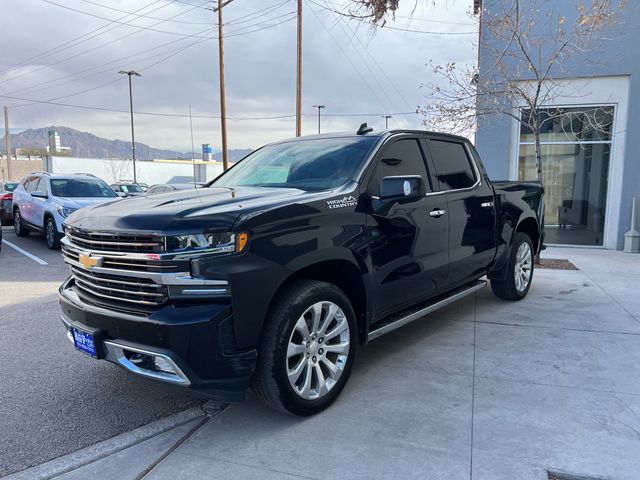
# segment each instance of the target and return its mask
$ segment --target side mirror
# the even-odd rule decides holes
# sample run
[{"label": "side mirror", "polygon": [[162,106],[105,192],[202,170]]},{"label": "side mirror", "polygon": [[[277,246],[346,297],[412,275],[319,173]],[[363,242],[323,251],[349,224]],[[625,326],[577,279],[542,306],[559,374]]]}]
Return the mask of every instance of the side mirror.
[{"label": "side mirror", "polygon": [[41,198],[45,199],[49,197],[47,195],[45,192],[41,191],[35,191],[31,193],[31,196],[37,198]]},{"label": "side mirror", "polygon": [[118,192],[114,192],[119,196],[117,197],[123,198],[127,197],[127,194],[126,193],[121,191],[116,191]]},{"label": "side mirror", "polygon": [[384,177],[380,185],[380,201],[386,201],[395,200],[400,201],[418,198],[424,195],[424,182],[421,176],[417,175],[412,176],[396,176]]}]

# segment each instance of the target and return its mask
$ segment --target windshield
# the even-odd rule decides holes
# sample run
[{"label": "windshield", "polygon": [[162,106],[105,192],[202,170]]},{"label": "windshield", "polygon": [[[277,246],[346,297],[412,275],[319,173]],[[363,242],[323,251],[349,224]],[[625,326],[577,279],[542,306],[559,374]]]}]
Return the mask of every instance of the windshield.
[{"label": "windshield", "polygon": [[212,186],[235,187],[243,186],[262,187],[286,187],[310,190],[320,190],[334,188],[343,184],[352,178],[356,171],[362,164],[367,154],[378,137],[350,137],[348,138],[324,138],[308,140],[301,140],[266,146],[249,155],[230,170],[214,181]]},{"label": "windshield", "polygon": [[5,183],[4,186],[4,190],[8,192],[13,192],[18,185],[18,183]]},{"label": "windshield", "polygon": [[120,185],[121,190],[126,193],[144,193],[144,188],[139,185],[133,184],[129,184],[125,185]]},{"label": "windshield", "polygon": [[117,197],[117,194],[103,181],[96,179],[53,179],[50,181],[53,196],[62,197]]}]

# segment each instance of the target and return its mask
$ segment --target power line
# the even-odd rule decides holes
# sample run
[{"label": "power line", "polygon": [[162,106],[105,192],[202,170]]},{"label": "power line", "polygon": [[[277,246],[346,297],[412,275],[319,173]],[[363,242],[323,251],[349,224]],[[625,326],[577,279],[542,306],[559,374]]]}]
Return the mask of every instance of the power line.
[{"label": "power line", "polygon": [[331,32],[322,21],[314,9],[310,7],[311,11],[317,20],[330,37],[334,42],[340,51],[366,86],[367,86],[373,95],[378,101],[382,107],[386,109],[386,105],[384,103],[380,98],[367,80],[360,71],[355,65],[351,59],[347,54],[340,43],[336,39]]},{"label": "power line", "polygon": [[[389,83],[393,89],[405,104],[407,106],[411,108],[410,102],[406,98],[396,85],[381,66],[374,55],[370,51],[363,43],[360,38],[357,34],[356,29],[352,28],[350,24],[340,16],[338,19],[343,21],[346,25],[353,33],[353,37],[355,37],[359,44],[366,53],[371,59],[382,74]],[[335,7],[331,0],[324,0],[325,3],[329,3],[335,10]],[[401,120],[406,124],[404,125],[408,127],[404,118]]]},{"label": "power line", "polygon": [[[30,106],[36,104],[42,104],[98,111],[103,111],[117,113],[124,113],[128,114],[129,110],[124,110],[93,106],[86,105],[72,104],[54,101],[38,100],[28,98],[5,95],[0,95],[0,98],[4,98],[32,103],[20,105],[17,107]],[[393,112],[389,113],[383,112],[368,113],[332,114],[326,114],[323,116],[332,117],[373,117],[383,115],[416,115],[415,111],[410,112]],[[274,120],[291,118],[295,118],[295,115],[290,114],[288,115],[260,116],[242,117],[225,117],[229,120],[237,121],[254,120]],[[172,118],[188,118],[189,114],[136,111],[136,115],[142,115]],[[213,119],[219,119],[220,115],[193,115],[192,118]],[[315,117],[315,114],[302,114],[306,117]]]},{"label": "power line", "polygon": [[[380,88],[383,94],[393,109],[397,109],[393,101],[387,92],[387,90],[381,83],[378,79],[378,77],[371,68],[368,63],[362,55],[359,48],[354,49],[354,50],[369,72],[374,80]],[[352,34],[350,42],[355,37],[366,52],[372,57],[367,48],[362,43],[357,35],[357,32],[349,26],[348,27]],[[348,36],[341,17],[337,17],[337,22],[339,26],[345,35]],[[408,129],[408,125],[403,117],[402,121]],[[328,3],[333,7],[333,4],[329,1]],[[387,80],[392,83],[388,77],[387,76]],[[328,0],[324,0],[326,4]],[[375,63],[375,57],[374,60]]]},{"label": "power line", "polygon": [[[32,70],[5,80],[6,81],[12,81],[16,79],[59,64],[78,57],[87,53],[91,52],[108,45],[119,41],[144,31],[144,27],[140,29],[107,42],[83,51],[64,58],[48,65],[44,65]],[[186,10],[167,19],[153,24],[154,26],[182,15],[191,10]],[[42,0],[46,2],[50,0]],[[208,2],[204,1],[203,4]],[[117,26],[113,28],[118,28]]]},{"label": "power line", "polygon": [[[36,60],[47,55],[55,54],[78,45],[98,36],[108,32],[116,28],[120,28],[120,25],[117,25],[111,29],[101,33],[99,33],[79,42],[74,45],[69,45],[103,29],[110,25],[113,21],[107,24],[96,28],[84,34],[70,40],[39,54],[33,56],[16,65],[14,65],[3,70],[0,70],[0,74],[3,74],[25,65],[32,61]],[[136,13],[150,7],[155,4],[163,0],[156,0],[131,13]],[[152,12],[170,5],[172,2],[169,3],[152,10]],[[120,20],[124,19],[131,15],[124,15],[117,20]]]},{"label": "power line", "polygon": [[[80,0],[80,1],[106,9],[122,13],[126,13],[128,15],[134,15],[139,18],[143,18],[155,20],[164,20],[161,18],[148,15],[144,14],[139,14],[135,13],[109,6],[90,0]],[[184,24],[203,25],[212,25],[214,22],[199,22],[180,20],[170,20],[174,23]]]},{"label": "power line", "polygon": [[[141,69],[143,71],[148,69],[173,57],[194,45],[216,37],[212,37],[202,35],[193,42],[185,46],[136,60],[136,62],[140,62],[168,54],[169,55],[154,63],[146,66]],[[236,33],[236,30],[230,34],[225,35],[225,37],[231,37],[245,35],[269,29],[293,20],[295,16],[290,18],[265,27],[248,31]],[[81,91],[50,99],[48,100],[57,100],[71,97],[87,93],[112,84],[120,79],[118,79]],[[111,67],[94,73],[65,82],[32,91],[30,94],[56,87],[86,78],[98,75],[102,73],[111,71]],[[124,59],[119,60],[113,61],[75,73],[80,73],[111,64],[118,63]],[[159,48],[158,46],[123,58],[128,58],[137,56],[148,51]],[[14,94],[30,90],[33,86],[12,92]],[[164,46],[184,40],[183,38],[161,45]],[[205,30],[200,33],[209,32],[215,29],[215,28]],[[63,79],[75,75],[71,74],[58,79]],[[260,24],[265,22],[259,22],[251,26]],[[41,82],[43,84],[52,82]],[[24,106],[27,104],[17,105]]]},{"label": "power line", "polygon": [[[380,29],[387,29],[415,33],[434,35],[477,35],[477,31],[469,32],[450,32],[432,31],[418,30],[391,26],[387,24],[383,26],[379,26]],[[306,0],[321,8],[356,21],[372,26],[373,24],[363,18],[339,11],[334,8],[329,8],[312,0]]]},{"label": "power line", "polygon": [[[123,22],[102,16],[71,7],[49,0],[40,0],[46,3],[50,4],[78,13],[88,16],[124,25],[146,31],[150,31],[167,34],[185,37],[192,37],[196,35],[152,28],[154,26],[160,23],[170,21],[176,16],[165,19],[163,19],[149,27],[145,26],[135,25],[127,22]],[[180,14],[181,15],[198,7],[194,7]]]}]

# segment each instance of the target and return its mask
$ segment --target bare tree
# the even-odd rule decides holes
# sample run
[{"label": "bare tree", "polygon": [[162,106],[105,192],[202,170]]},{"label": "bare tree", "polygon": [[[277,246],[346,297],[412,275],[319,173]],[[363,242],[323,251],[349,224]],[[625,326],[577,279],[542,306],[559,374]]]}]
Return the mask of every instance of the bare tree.
[{"label": "bare tree", "polygon": [[[586,57],[601,48],[604,41],[603,32],[616,24],[623,2],[613,5],[612,0],[591,0],[587,3],[581,2],[577,5],[574,18],[569,19],[555,11],[551,2],[536,0],[495,0],[489,12],[483,12],[481,48],[491,64],[484,66],[480,75],[477,65],[460,68],[454,63],[443,65],[431,65],[436,76],[443,83],[433,82],[425,84],[431,91],[428,104],[418,109],[425,116],[423,123],[428,127],[468,134],[475,131],[480,123],[495,115],[505,115],[514,119],[531,132],[534,139],[537,177],[542,182],[542,157],[540,141],[541,132],[548,122],[558,122],[563,129],[573,129],[576,114],[567,109],[548,109],[560,94],[563,79],[570,76],[571,65],[576,62],[593,61]],[[595,131],[609,128],[605,107],[580,112],[580,122]]]},{"label": "bare tree", "polygon": [[122,180],[131,172],[131,161],[124,159],[105,159],[107,166],[107,171],[108,171],[112,181],[112,183],[116,183]]}]

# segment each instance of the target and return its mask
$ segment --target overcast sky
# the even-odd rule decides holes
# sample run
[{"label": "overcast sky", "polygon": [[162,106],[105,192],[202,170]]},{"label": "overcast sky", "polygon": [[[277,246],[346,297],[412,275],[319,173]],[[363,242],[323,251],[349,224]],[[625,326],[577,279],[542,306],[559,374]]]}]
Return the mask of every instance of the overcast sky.
[{"label": "overcast sky", "polygon": [[[196,116],[219,116],[217,17],[208,8],[212,3],[199,0],[2,0],[0,38],[5,47],[0,58],[0,95],[117,110],[129,111],[126,77],[117,71],[135,69],[143,75],[134,79],[134,111],[186,115],[191,103],[196,152],[202,143],[211,143],[217,148],[220,143],[220,120]],[[314,104],[326,104],[322,124],[323,132],[353,130],[364,121],[377,128],[384,127],[384,119],[377,116],[351,117],[330,115],[411,112],[425,101],[426,92],[419,84],[432,79],[426,61],[472,63],[476,55],[477,26],[467,13],[472,0],[451,0],[442,7],[430,7],[430,1],[403,0],[396,20],[373,33],[368,25],[342,17],[331,10],[346,11],[345,0],[304,0],[303,85],[303,135],[317,132]],[[224,9],[227,106],[228,124],[229,148],[255,148],[267,142],[295,135],[295,69],[296,29],[294,0],[236,0]],[[54,125],[67,126],[113,139],[130,139],[129,113],[74,108],[2,98],[3,103],[11,107],[11,129]],[[136,114],[136,139],[154,147],[190,150],[189,117],[167,117]],[[389,127],[419,127],[420,119],[415,115],[394,115]],[[265,120],[243,120],[239,118],[281,116],[289,118]],[[445,33],[438,35],[405,31],[401,29]]]}]

